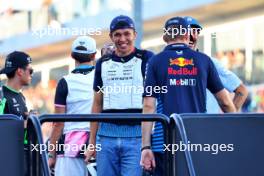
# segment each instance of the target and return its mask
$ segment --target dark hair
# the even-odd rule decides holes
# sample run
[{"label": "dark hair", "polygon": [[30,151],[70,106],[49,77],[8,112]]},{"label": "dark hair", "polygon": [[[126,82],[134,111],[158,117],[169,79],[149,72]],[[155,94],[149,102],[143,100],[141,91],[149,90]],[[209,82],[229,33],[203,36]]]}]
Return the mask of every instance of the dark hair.
[{"label": "dark hair", "polygon": [[15,76],[15,74],[17,70],[17,67],[16,69],[9,73],[6,73],[7,78],[10,79],[14,78]]},{"label": "dark hair", "polygon": [[[165,41],[174,41],[178,39],[184,39],[186,35],[180,33],[174,33],[175,31],[173,30],[177,29],[178,32],[180,31],[180,25],[171,25],[169,26],[165,29],[164,30],[163,36]],[[187,34],[188,33],[188,29],[186,29]]]},{"label": "dark hair", "polygon": [[93,56],[95,53],[90,54],[86,54],[82,53],[72,52],[71,55],[71,57],[81,63],[88,62],[89,62],[94,59]]}]

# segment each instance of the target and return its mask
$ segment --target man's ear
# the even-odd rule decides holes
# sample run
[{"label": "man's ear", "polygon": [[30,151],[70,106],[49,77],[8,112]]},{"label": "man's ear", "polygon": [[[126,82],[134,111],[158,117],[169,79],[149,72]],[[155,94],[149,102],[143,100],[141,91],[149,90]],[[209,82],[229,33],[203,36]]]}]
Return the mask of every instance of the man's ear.
[{"label": "man's ear", "polygon": [[163,40],[166,44],[168,41],[168,37],[165,35],[163,35]]},{"label": "man's ear", "polygon": [[19,76],[22,76],[24,71],[22,68],[17,68],[16,73],[15,74]]},{"label": "man's ear", "polygon": [[189,44],[190,40],[191,34],[188,33],[184,35],[184,40],[186,40]]},{"label": "man's ear", "polygon": [[137,36],[137,33],[134,29],[134,33],[136,39]]},{"label": "man's ear", "polygon": [[91,58],[94,59],[95,59],[96,55],[96,51],[95,53],[91,54]]},{"label": "man's ear", "polygon": [[112,31],[111,33],[110,31],[109,36],[111,40],[112,41],[113,41],[112,37],[113,35]]}]

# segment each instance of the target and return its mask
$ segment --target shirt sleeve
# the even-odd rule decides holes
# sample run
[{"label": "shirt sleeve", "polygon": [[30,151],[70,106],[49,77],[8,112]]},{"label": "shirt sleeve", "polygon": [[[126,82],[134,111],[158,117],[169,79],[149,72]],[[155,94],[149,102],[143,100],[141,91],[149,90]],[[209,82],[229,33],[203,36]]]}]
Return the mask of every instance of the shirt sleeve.
[{"label": "shirt sleeve", "polygon": [[94,91],[98,92],[100,89],[101,87],[102,89],[103,84],[101,75],[101,71],[102,59],[99,59],[96,64],[95,71],[94,81],[93,86]]},{"label": "shirt sleeve", "polygon": [[153,58],[147,63],[145,79],[144,90],[143,97],[148,97],[148,96],[157,98],[158,96],[157,92],[156,94],[155,92],[155,88],[157,85],[157,80],[155,71],[154,58]]},{"label": "shirt sleeve", "polygon": [[142,64],[141,69],[143,78],[144,78],[146,73],[146,69],[148,62],[150,59],[151,58],[154,56],[154,53],[150,51],[146,51],[144,58],[142,62]]},{"label": "shirt sleeve", "polygon": [[215,58],[211,58],[216,68],[220,78],[222,82],[224,87],[230,92],[234,92],[237,87],[239,87],[242,82],[234,73],[227,69]]},{"label": "shirt sleeve", "polygon": [[54,102],[55,106],[64,106],[62,107],[66,106],[66,101],[68,93],[68,88],[66,80],[63,77],[58,83],[56,90],[55,96],[55,100]]},{"label": "shirt sleeve", "polygon": [[221,81],[218,73],[211,59],[209,57],[208,59],[209,63],[208,64],[208,74],[207,83],[207,87],[210,91],[210,92],[214,94],[222,90],[224,87]]}]

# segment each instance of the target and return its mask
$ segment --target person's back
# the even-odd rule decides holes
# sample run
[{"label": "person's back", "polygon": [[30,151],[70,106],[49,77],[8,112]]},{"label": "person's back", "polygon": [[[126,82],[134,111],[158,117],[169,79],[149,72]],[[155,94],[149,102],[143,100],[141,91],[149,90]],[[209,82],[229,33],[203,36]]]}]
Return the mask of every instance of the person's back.
[{"label": "person's back", "polygon": [[[86,36],[80,36],[73,42],[71,55],[75,62],[76,68],[69,74],[63,77],[59,82],[56,89],[55,100],[55,113],[80,114],[91,114],[91,109],[93,97],[93,88],[94,72],[95,68],[93,64],[96,52],[96,43],[93,38]],[[87,142],[88,144],[90,127],[88,122],[67,122],[63,123],[55,123],[53,129],[50,140],[51,145],[55,145],[59,141],[59,145],[71,146],[58,151],[53,150],[49,152],[49,166],[53,168],[55,164],[55,174],[58,176],[62,175],[65,176],[69,176],[77,174],[81,176],[85,176],[88,174],[83,154],[86,149]]]},{"label": "person's back", "polygon": [[167,92],[159,94],[158,103],[164,105],[158,110],[162,109],[160,113],[163,113],[169,116],[173,113],[184,113],[188,112],[189,113],[206,112],[206,91],[205,91],[207,87],[214,93],[222,89],[221,83],[218,85],[212,84],[212,81],[219,80],[218,74],[211,70],[215,67],[209,57],[204,54],[191,50],[187,45],[183,44],[173,44],[167,46],[162,52],[153,57],[150,62],[150,66],[154,65],[153,68],[157,77],[157,85],[164,88],[166,87]]},{"label": "person's back", "polygon": [[[90,66],[86,65],[88,66],[78,68],[78,67],[71,73],[63,78],[67,84],[68,93],[67,94],[66,102],[67,106],[67,110],[66,113],[69,114],[89,114],[91,113],[91,109],[93,98],[93,88],[94,70],[94,66]],[[79,129],[84,129],[89,130],[88,126],[89,127],[87,122],[66,122],[64,128],[64,134],[68,131]]]},{"label": "person's back", "polygon": [[[169,116],[174,113],[201,113],[206,112],[206,88],[208,88],[218,99],[221,106],[225,112],[235,112],[235,108],[221,82],[217,72],[212,62],[209,57],[201,53],[192,50],[188,47],[189,41],[189,32],[187,32],[189,28],[187,23],[182,17],[175,17],[168,20],[165,24],[163,39],[168,44],[163,51],[151,59],[148,64],[145,83],[143,112],[148,114],[155,112],[155,102],[158,101],[157,108],[157,113],[161,113]],[[152,132],[153,126],[153,122],[142,122],[142,149],[141,164],[145,170],[153,170],[156,166],[154,176],[162,176],[165,168],[163,168],[165,160],[163,153],[164,151],[163,128],[160,122],[156,122],[155,125],[154,132]]]}]

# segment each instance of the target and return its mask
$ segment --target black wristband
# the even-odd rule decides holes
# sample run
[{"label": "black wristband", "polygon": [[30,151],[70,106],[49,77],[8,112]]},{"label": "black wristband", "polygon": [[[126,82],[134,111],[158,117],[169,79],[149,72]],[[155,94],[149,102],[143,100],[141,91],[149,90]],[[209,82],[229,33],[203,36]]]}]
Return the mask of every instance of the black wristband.
[{"label": "black wristband", "polygon": [[54,155],[50,153],[48,153],[48,158],[55,158],[55,155]]},{"label": "black wristband", "polygon": [[141,152],[146,149],[151,149],[151,146],[145,146],[141,148]]}]

